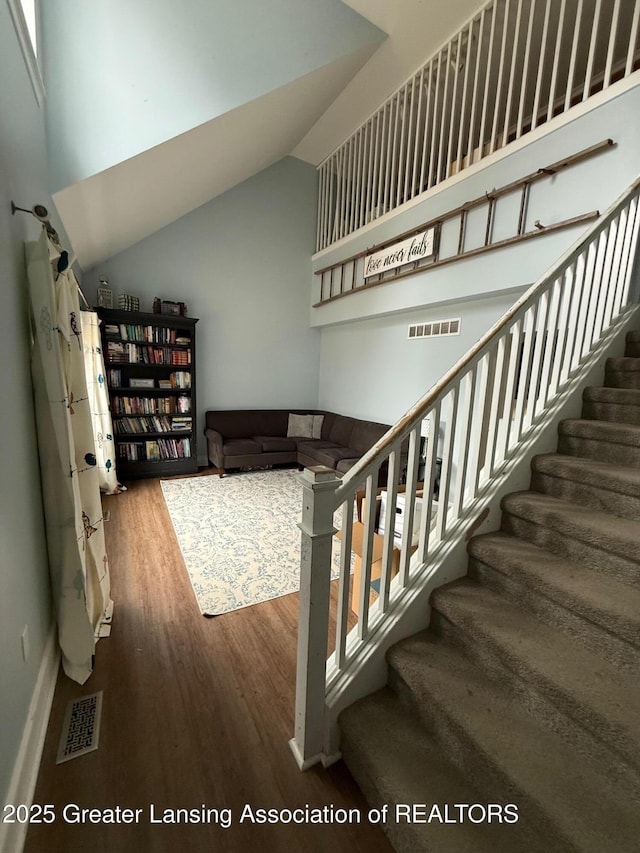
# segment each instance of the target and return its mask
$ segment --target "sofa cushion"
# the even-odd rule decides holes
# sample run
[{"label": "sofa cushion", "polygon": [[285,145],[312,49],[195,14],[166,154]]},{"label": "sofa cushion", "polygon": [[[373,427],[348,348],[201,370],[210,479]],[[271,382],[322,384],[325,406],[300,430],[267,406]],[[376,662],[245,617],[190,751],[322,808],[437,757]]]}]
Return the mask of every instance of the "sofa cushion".
[{"label": "sofa cushion", "polygon": [[313,426],[314,414],[300,414],[290,413],[288,417],[287,437],[302,437],[313,438]]},{"label": "sofa cushion", "polygon": [[294,439],[276,436],[254,436],[253,440],[260,444],[263,452],[280,452],[287,451],[296,452],[296,442]]},{"label": "sofa cushion", "polygon": [[351,448],[342,448],[336,447],[332,448],[319,449],[310,454],[318,463],[327,467],[335,469],[339,461],[343,459],[352,459],[358,456],[357,451]]},{"label": "sofa cushion", "polygon": [[238,438],[234,439],[228,439],[224,441],[223,450],[225,456],[235,456],[260,453],[262,452],[262,448],[261,444],[254,440],[249,438]]},{"label": "sofa cushion", "polygon": [[309,439],[303,438],[297,440],[297,447],[299,452],[309,455],[314,454],[317,450],[327,448],[335,448],[339,446],[336,443],[328,440],[320,439]]},{"label": "sofa cushion", "polygon": [[334,444],[347,448],[350,444],[350,439],[354,428],[355,422],[353,418],[346,417],[341,415],[337,415],[334,420],[329,434],[328,439],[334,442]]},{"label": "sofa cushion", "polygon": [[388,431],[389,427],[385,425],[373,422],[361,421],[356,421],[351,436],[349,443],[361,455],[368,450]]},{"label": "sofa cushion", "polygon": [[337,473],[345,473],[359,461],[359,458],[351,458],[347,459],[342,459],[337,463],[336,467]]}]

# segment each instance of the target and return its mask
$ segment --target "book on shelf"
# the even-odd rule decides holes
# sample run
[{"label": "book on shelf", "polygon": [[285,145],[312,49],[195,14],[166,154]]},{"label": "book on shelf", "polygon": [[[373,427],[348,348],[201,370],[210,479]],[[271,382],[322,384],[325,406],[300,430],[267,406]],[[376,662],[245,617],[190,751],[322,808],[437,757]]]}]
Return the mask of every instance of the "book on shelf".
[{"label": "book on shelf", "polygon": [[191,389],[191,375],[190,371],[176,371],[170,374],[170,380],[172,387],[184,389]]},{"label": "book on shelf", "polygon": [[191,445],[189,437],[178,439],[162,439],[123,443],[118,446],[118,456],[125,461],[154,461],[183,459],[191,457]]}]

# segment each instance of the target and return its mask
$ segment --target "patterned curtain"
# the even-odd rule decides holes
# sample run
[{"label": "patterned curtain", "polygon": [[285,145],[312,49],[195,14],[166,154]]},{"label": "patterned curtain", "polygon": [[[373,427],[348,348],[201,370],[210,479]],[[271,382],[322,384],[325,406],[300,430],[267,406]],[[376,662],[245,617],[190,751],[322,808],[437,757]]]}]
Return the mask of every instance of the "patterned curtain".
[{"label": "patterned curtain", "polygon": [[39,242],[27,244],[26,251],[34,341],[32,361],[39,453],[51,580],[63,665],[66,675],[83,684],[91,674],[96,640],[109,634],[113,605],[110,596],[108,561],[105,548],[103,520],[94,442],[85,375],[77,282],[72,271],[57,272],[57,263],[60,253],[43,232]]},{"label": "patterned curtain", "polygon": [[84,354],[85,373],[95,442],[96,465],[98,472],[100,489],[108,494],[116,494],[127,489],[117,481],[115,464],[116,456],[111,415],[109,409],[109,402],[105,379],[105,372],[99,324],[100,320],[95,312],[82,311],[80,315]]}]

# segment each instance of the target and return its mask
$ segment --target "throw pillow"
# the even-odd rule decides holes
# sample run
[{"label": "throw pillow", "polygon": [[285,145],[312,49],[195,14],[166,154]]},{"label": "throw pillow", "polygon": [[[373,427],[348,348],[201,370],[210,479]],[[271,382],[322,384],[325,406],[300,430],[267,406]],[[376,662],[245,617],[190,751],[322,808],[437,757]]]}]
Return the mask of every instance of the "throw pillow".
[{"label": "throw pillow", "polygon": [[313,415],[301,415],[290,413],[288,419],[287,437],[299,437],[312,438],[313,428]]},{"label": "throw pillow", "polygon": [[315,439],[320,439],[324,419],[324,415],[313,415],[312,438]]}]

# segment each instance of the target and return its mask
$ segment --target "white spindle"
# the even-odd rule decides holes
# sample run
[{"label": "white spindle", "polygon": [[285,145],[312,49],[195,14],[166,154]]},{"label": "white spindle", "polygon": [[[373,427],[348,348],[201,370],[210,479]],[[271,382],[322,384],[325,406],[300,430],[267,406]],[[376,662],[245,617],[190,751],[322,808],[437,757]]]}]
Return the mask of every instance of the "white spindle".
[{"label": "white spindle", "polygon": [[545,347],[542,369],[541,373],[540,392],[541,408],[546,407],[549,397],[549,388],[552,365],[555,349],[555,342],[558,331],[558,320],[560,296],[558,282],[557,278],[549,285],[548,292],[548,306],[546,326]]},{"label": "white spindle", "polygon": [[459,380],[453,383],[446,400],[447,404],[447,418],[444,429],[444,435],[439,505],[436,523],[437,539],[442,540],[447,530],[448,511],[455,442],[455,434],[459,401],[460,385]]},{"label": "white spindle", "polygon": [[[491,154],[496,148],[500,110],[502,106],[502,93],[507,37],[512,0],[505,0],[505,8],[502,29],[502,33],[495,98],[494,111],[489,150]],[[506,141],[513,87],[514,69],[517,50],[519,27],[519,18],[522,0],[518,0],[518,7],[512,47],[512,59],[511,70],[509,75],[507,104],[504,122],[505,126],[504,137]]]},{"label": "white spindle", "polygon": [[552,399],[557,393],[559,389],[560,375],[560,371],[564,356],[564,349],[567,337],[566,332],[567,326],[569,322],[568,309],[570,298],[570,290],[567,284],[567,275],[565,270],[558,280],[558,288],[559,304],[557,328],[557,336],[555,340],[555,345],[550,379],[549,384],[549,398]]},{"label": "white spindle", "polygon": [[440,116],[440,110],[439,106],[440,100],[440,90],[441,72],[442,56],[443,52],[438,53],[437,62],[437,70],[434,97],[433,122],[429,160],[429,168],[428,187],[431,188],[437,181],[437,131],[438,123]]},{"label": "white spindle", "polygon": [[369,154],[371,143],[370,125],[368,122],[364,127],[362,135],[362,159],[360,173],[361,171],[361,182],[359,204],[359,218],[358,216],[359,227],[362,227],[367,222],[366,215],[367,210],[366,203],[368,189],[370,184],[369,173],[370,158]]},{"label": "white spindle", "polygon": [[[411,431],[409,439],[409,452],[408,456],[405,501],[405,511],[401,541],[401,548],[399,564],[399,583],[402,588],[407,587],[409,580],[409,567],[411,552],[415,511],[416,489],[420,458],[420,422],[418,422]],[[389,513],[393,509],[389,507]]]},{"label": "white spindle", "polygon": [[610,84],[611,80],[611,76],[614,59],[616,36],[617,36],[620,10],[620,0],[615,0],[614,5],[611,22],[609,40],[605,70],[603,88],[607,88]]},{"label": "white spindle", "polygon": [[632,72],[633,68],[640,17],[640,3],[636,1],[634,7],[632,22],[631,26],[630,35],[625,68],[625,76],[629,76]]},{"label": "white spindle", "polygon": [[[444,178],[448,177],[452,172],[452,162],[454,139],[458,145],[463,118],[462,112],[459,112],[457,103],[458,95],[458,84],[461,60],[463,31],[461,30],[458,36],[457,48],[456,52],[453,88],[451,99],[450,115],[447,152],[445,162],[445,169]],[[459,124],[456,130],[456,123]]]},{"label": "white spindle", "polygon": [[504,417],[504,399],[506,395],[507,372],[505,366],[507,355],[507,348],[510,340],[508,334],[503,332],[498,339],[491,352],[492,375],[493,381],[490,405],[488,436],[486,476],[488,480],[494,476],[496,470],[502,459],[498,454],[500,433],[500,419]]},{"label": "white spindle", "polygon": [[369,145],[367,171],[366,190],[364,224],[373,220],[372,210],[373,212],[375,178],[376,158],[377,129],[375,124],[377,115],[371,119],[369,126]]},{"label": "white spindle", "polygon": [[420,525],[418,553],[418,561],[421,565],[426,562],[429,548],[432,512],[433,486],[436,474],[436,467],[441,404],[439,399],[425,418],[429,424],[425,458],[423,507]]},{"label": "white spindle", "polygon": [[545,333],[547,320],[548,302],[548,294],[543,294],[539,301],[534,330],[533,351],[531,362],[530,394],[525,414],[524,428],[529,429],[540,411],[539,407],[540,389],[540,379],[542,364],[542,359],[545,346]]},{"label": "white spindle", "polygon": [[452,44],[450,41],[447,49],[445,77],[442,100],[440,130],[438,153],[438,161],[436,179],[436,183],[442,182],[444,175],[444,157],[446,149],[446,134],[445,130],[447,113],[449,109],[453,110],[453,106],[450,102],[449,93],[449,84],[451,61]]},{"label": "white spindle", "polygon": [[607,283],[607,299],[606,301],[601,332],[609,327],[613,316],[613,308],[621,274],[625,233],[626,227],[626,211],[622,211],[617,219],[612,224],[615,230],[615,237],[613,243],[610,270]]},{"label": "white spindle", "polygon": [[342,169],[341,192],[341,211],[339,225],[339,237],[342,238],[346,233],[346,223],[348,206],[347,201],[348,179],[348,157],[350,145],[348,141],[342,148]]},{"label": "white spindle", "polygon": [[426,172],[428,157],[427,151],[430,146],[432,132],[431,117],[432,90],[433,88],[433,60],[431,60],[428,65],[427,79],[425,84],[427,99],[425,110],[425,124],[423,137],[422,155],[420,173],[420,177],[418,193],[422,193],[425,188],[425,172],[428,181],[428,172]]},{"label": "white spindle", "polygon": [[[531,0],[531,4],[528,23],[524,57],[522,66],[521,91],[516,130],[516,140],[522,135],[528,78],[530,70],[529,65],[530,61],[531,45],[536,7],[536,0]],[[505,133],[503,144],[506,145],[508,141],[508,135]]]},{"label": "white spindle", "polygon": [[538,114],[540,107],[540,102],[545,64],[550,13],[551,0],[546,0],[545,11],[537,68],[537,77],[534,97],[531,128],[534,129],[538,123]]},{"label": "white spindle", "polygon": [[424,89],[424,66],[420,73],[419,84],[418,103],[417,108],[413,158],[413,162],[410,198],[412,198],[420,191],[417,186],[417,182],[419,157],[419,152],[422,147],[421,143],[426,132],[426,115],[425,118],[425,124],[424,129],[422,123],[422,109]]},{"label": "white spindle", "polygon": [[[337,158],[333,157],[330,162],[329,173],[329,204],[326,219],[325,246],[332,241],[331,234],[331,226],[332,222],[335,218],[335,211],[337,203],[337,187],[338,175]],[[334,191],[336,195],[336,199],[334,199]]]},{"label": "white spindle", "polygon": [[376,213],[380,213],[384,212],[384,201],[386,189],[385,177],[386,175],[386,165],[388,161],[388,145],[384,144],[387,137],[387,119],[388,109],[386,105],[382,111],[382,126],[380,130],[380,146],[378,160],[378,184],[376,204]]},{"label": "white spindle", "polygon": [[389,210],[393,209],[397,204],[397,195],[400,148],[402,132],[402,119],[404,107],[404,89],[398,93],[396,100],[396,107],[394,123],[393,146],[391,154],[392,162],[390,190]]},{"label": "white spindle", "polygon": [[523,430],[525,405],[533,405],[533,400],[527,401],[528,394],[535,396],[535,386],[531,389],[530,376],[530,370],[533,351],[533,340],[537,323],[537,303],[526,312],[523,325],[524,329],[521,351],[519,374],[517,381],[517,395],[514,419],[515,441],[519,442],[522,436]]},{"label": "white spindle", "polygon": [[577,291],[578,265],[577,257],[566,271],[566,285],[568,294],[567,299],[567,324],[565,336],[562,362],[559,377],[560,384],[564,384],[571,375],[576,327],[578,302],[579,296]]},{"label": "white spindle", "polygon": [[[473,155],[475,143],[475,135],[476,115],[478,104],[478,90],[482,57],[483,55],[483,42],[485,18],[486,9],[483,9],[481,14],[478,39],[471,106],[471,111],[469,127],[469,135],[467,153],[467,166],[473,162]],[[491,11],[492,17],[495,13],[495,5]]]},{"label": "white spindle", "polygon": [[469,73],[471,62],[473,39],[474,20],[469,23],[467,34],[466,57],[465,59],[462,98],[460,113],[460,122],[457,135],[456,156],[456,172],[460,171],[462,167],[463,149],[465,138],[465,119],[467,107],[467,100],[469,84]]},{"label": "white spindle", "polygon": [[352,494],[342,505],[340,572],[338,587],[338,599],[336,615],[336,643],[335,656],[336,666],[340,669],[344,666],[345,660],[346,638],[348,633],[349,599],[351,574],[352,544],[354,499]]},{"label": "white spindle", "polygon": [[592,296],[589,306],[589,312],[587,318],[587,325],[585,338],[586,342],[587,353],[589,352],[595,339],[598,315],[599,285],[602,280],[603,271],[606,248],[606,238],[604,234],[600,233],[595,254],[591,292]]},{"label": "white spindle", "polygon": [[404,145],[405,155],[404,182],[404,188],[402,200],[405,203],[410,197],[410,178],[414,165],[410,153],[412,149],[412,136],[414,125],[414,119],[416,111],[415,90],[415,85],[416,77],[414,76],[411,83],[411,95],[408,109],[409,113],[409,117],[406,140]]},{"label": "white spindle", "polygon": [[457,425],[459,442],[457,457],[458,457],[454,508],[456,517],[460,517],[464,504],[466,487],[469,479],[473,482],[474,474],[468,477],[468,468],[477,452],[477,446],[474,450],[474,433],[477,429],[477,421],[474,425],[473,415],[476,401],[478,365],[475,366],[466,374],[462,381],[465,385],[464,406],[459,416]]},{"label": "white spindle", "polygon": [[355,166],[354,175],[354,181],[353,212],[351,224],[351,230],[352,232],[359,227],[360,207],[360,203],[362,180],[363,137],[365,132],[361,127],[356,134]]},{"label": "white spindle", "polygon": [[392,164],[394,148],[393,149],[394,129],[394,117],[396,109],[397,98],[393,98],[390,103],[389,108],[389,115],[387,141],[385,179],[382,213],[384,213],[391,209],[392,188],[391,175]]},{"label": "white spindle", "polygon": [[371,573],[375,516],[376,489],[374,485],[373,475],[369,475],[366,479],[364,525],[361,564],[361,573],[358,610],[359,618],[357,628],[359,640],[363,640],[367,638],[369,630],[369,610],[371,586]]},{"label": "white spindle", "polygon": [[586,100],[590,94],[595,59],[601,9],[601,0],[596,0],[592,28],[585,78],[582,101]]},{"label": "white spindle", "polygon": [[485,140],[485,130],[487,115],[488,98],[490,89],[490,83],[492,75],[492,66],[493,50],[496,21],[496,13],[497,3],[495,3],[492,12],[489,41],[486,66],[485,71],[485,82],[484,95],[482,101],[482,110],[480,126],[479,143],[479,153],[478,160],[482,159]]},{"label": "white spindle", "polygon": [[396,499],[400,474],[399,468],[400,446],[395,446],[389,455],[387,485],[387,501],[388,511],[385,517],[385,526],[383,532],[383,548],[381,560],[381,570],[379,604],[379,612],[384,613],[388,608],[394,544],[395,516],[393,509],[396,505]]},{"label": "white spindle", "polygon": [[318,198],[317,221],[316,248],[319,249],[325,247],[321,236],[323,232],[322,227],[323,220],[326,207],[325,202],[324,190],[325,184],[325,171],[324,166],[319,169],[319,191]]},{"label": "white spindle", "polygon": [[564,20],[566,8],[566,0],[561,0],[554,56],[551,79],[547,117],[548,122],[553,117],[555,104],[556,91],[559,63],[561,53],[562,37],[564,25]]},{"label": "white spindle", "polygon": [[575,19],[574,30],[569,66],[567,86],[564,109],[566,111],[570,108],[572,99],[575,75],[575,69],[577,56],[578,46],[580,42],[580,32],[583,10],[583,0],[578,0],[578,2]]},{"label": "white spindle", "polygon": [[638,210],[639,205],[636,197],[629,207],[625,233],[623,269],[620,282],[618,286],[614,303],[614,311],[617,316],[622,305],[626,304],[631,273],[637,238],[638,219],[639,221]]},{"label": "white spindle", "polygon": [[510,346],[508,354],[506,378],[504,388],[504,400],[503,413],[502,436],[500,443],[502,447],[502,454],[498,457],[498,461],[503,461],[511,454],[511,435],[517,377],[517,368],[519,359],[522,330],[522,319],[520,318],[513,325],[510,330],[511,334]]}]

